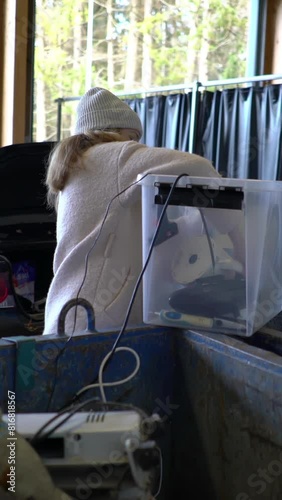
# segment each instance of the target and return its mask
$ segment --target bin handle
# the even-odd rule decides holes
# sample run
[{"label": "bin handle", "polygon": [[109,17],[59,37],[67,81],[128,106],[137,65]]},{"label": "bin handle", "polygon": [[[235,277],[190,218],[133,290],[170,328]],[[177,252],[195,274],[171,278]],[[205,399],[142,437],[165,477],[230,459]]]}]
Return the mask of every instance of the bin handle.
[{"label": "bin handle", "polygon": [[87,316],[87,332],[92,333],[96,332],[95,327],[95,317],[93,308],[91,304],[86,299],[82,298],[72,299],[67,302],[66,303],[61,310],[58,320],[58,335],[65,335],[65,322],[66,316],[70,309],[74,307],[81,306],[85,309]]}]

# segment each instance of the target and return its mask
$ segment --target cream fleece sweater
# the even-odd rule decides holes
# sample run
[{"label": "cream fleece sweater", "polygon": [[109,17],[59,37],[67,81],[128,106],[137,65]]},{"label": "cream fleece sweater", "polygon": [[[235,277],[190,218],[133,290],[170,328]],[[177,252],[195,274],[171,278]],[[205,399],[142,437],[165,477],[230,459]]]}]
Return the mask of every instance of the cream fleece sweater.
[{"label": "cream fleece sweater", "polygon": [[[138,175],[147,173],[175,175],[186,173],[192,176],[211,177],[219,176],[209,161],[196,155],[163,148],[153,148],[131,141],[100,144],[89,149],[83,156],[83,168],[73,172],[59,197],[57,224],[57,243],[53,266],[54,276],[47,297],[44,334],[56,334],[59,313],[66,302],[76,297],[85,272],[85,258],[97,237],[107,207],[112,198],[136,180]],[[99,238],[89,257],[87,275],[79,297],[85,298],[93,305],[96,321],[96,330],[101,331],[117,330],[122,326],[130,299],[137,279],[142,269],[141,187],[137,184],[117,198],[112,204]],[[130,315],[128,326],[133,327],[142,325],[142,292],[140,288]],[[78,306],[75,332],[83,332],[87,327],[85,310]],[[68,313],[65,328],[66,333],[72,332],[74,315],[72,310]]]}]

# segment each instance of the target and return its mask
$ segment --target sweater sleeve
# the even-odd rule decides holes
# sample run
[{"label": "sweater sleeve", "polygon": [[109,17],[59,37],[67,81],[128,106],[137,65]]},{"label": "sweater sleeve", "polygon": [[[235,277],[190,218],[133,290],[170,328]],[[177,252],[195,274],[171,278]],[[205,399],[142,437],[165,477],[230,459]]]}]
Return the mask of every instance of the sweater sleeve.
[{"label": "sweater sleeve", "polygon": [[[215,170],[210,161],[201,156],[185,152],[164,148],[148,147],[132,141],[125,143],[120,153],[118,160],[118,176],[119,192],[120,192],[136,181],[139,174],[143,174],[150,173],[155,174],[178,175],[185,173],[191,176],[200,177],[212,177],[221,178],[220,174]],[[236,212],[231,214],[228,210],[209,210],[208,217],[209,221],[222,233],[236,232],[241,222],[241,214]],[[140,196],[141,190],[140,185],[136,184],[131,188],[127,189],[120,198],[121,205],[129,206],[137,201]],[[234,242],[234,246],[238,247],[238,241]],[[243,245],[241,237],[239,246]]]},{"label": "sweater sleeve", "polygon": [[[178,175],[184,173],[192,176],[203,177],[220,177],[219,173],[215,170],[210,161],[198,155],[166,148],[149,147],[132,141],[125,143],[120,153],[118,160],[118,175],[119,193],[136,181],[139,174],[146,174],[150,173],[155,174]],[[136,201],[140,187],[135,184],[133,188],[128,189],[120,198],[120,202],[124,205],[130,204]]]}]

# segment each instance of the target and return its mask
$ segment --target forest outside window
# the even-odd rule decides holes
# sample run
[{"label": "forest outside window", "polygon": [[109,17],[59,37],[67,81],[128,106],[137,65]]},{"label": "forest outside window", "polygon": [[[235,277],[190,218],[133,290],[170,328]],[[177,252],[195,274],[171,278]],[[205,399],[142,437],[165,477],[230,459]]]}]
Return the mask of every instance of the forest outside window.
[{"label": "forest outside window", "polygon": [[[57,126],[57,105],[55,100],[62,97],[80,96],[91,86],[103,86],[115,92],[148,90],[153,87],[180,85],[190,85],[196,80],[201,82],[245,76],[246,66],[250,0],[99,0],[95,1],[71,0],[36,0],[36,37],[35,44],[33,141],[56,140]],[[62,126],[62,138],[73,132],[77,101],[64,104],[64,118]]]}]

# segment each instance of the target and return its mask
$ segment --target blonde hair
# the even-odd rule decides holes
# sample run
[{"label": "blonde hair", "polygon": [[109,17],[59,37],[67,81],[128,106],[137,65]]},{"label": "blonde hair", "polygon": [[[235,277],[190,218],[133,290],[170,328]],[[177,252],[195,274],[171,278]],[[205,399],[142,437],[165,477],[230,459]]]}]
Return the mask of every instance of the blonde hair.
[{"label": "blonde hair", "polygon": [[91,130],[67,138],[58,143],[52,151],[49,158],[45,182],[47,189],[47,202],[50,207],[57,207],[57,200],[59,192],[62,191],[65,186],[71,172],[78,169],[84,168],[83,164],[80,160],[84,153],[90,148],[98,144],[117,141],[124,141],[120,133],[120,129],[114,129],[112,130]]}]

